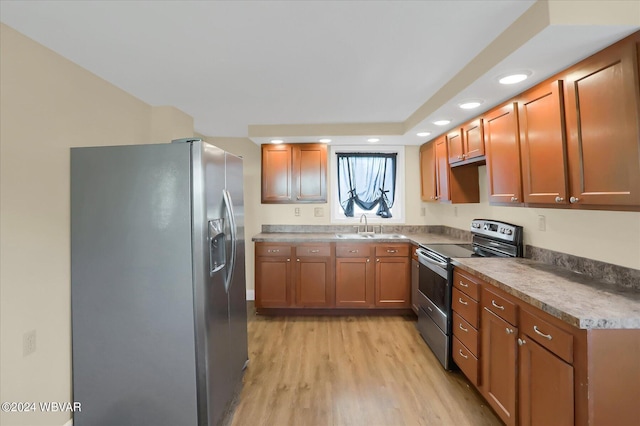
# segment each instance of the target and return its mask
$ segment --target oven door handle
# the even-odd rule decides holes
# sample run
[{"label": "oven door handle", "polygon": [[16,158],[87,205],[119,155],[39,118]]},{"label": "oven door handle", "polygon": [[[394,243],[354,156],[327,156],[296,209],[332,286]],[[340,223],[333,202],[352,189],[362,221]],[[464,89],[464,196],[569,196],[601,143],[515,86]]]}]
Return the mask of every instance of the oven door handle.
[{"label": "oven door handle", "polygon": [[436,265],[444,269],[448,268],[447,267],[447,263],[445,262],[441,262],[433,259],[425,254],[419,250],[416,250],[416,254],[418,255],[419,259]]}]

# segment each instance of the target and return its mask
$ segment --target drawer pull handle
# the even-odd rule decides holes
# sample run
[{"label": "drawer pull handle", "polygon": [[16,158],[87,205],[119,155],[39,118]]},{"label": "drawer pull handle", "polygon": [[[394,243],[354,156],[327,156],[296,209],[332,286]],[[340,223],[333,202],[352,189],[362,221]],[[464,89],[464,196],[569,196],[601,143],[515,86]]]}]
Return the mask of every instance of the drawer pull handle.
[{"label": "drawer pull handle", "polygon": [[463,353],[461,349],[459,349],[459,352],[460,356],[461,356],[466,359],[468,359],[468,356]]},{"label": "drawer pull handle", "polygon": [[321,251],[317,249],[313,249],[315,250],[309,250],[309,253],[318,253]]},{"label": "drawer pull handle", "polygon": [[464,301],[463,299],[459,298],[459,303],[463,304],[464,305],[468,305],[468,302]]},{"label": "drawer pull handle", "polygon": [[349,250],[349,253],[357,253],[360,251],[358,250]]},{"label": "drawer pull handle", "polygon": [[389,250],[388,248],[387,253],[396,253],[399,251],[397,250]]},{"label": "drawer pull handle", "polygon": [[427,309],[431,312],[433,312],[432,308],[428,306],[427,305]]},{"label": "drawer pull handle", "polygon": [[550,334],[546,334],[542,332],[538,329],[536,325],[535,324],[533,328],[536,333],[541,336],[548,339],[548,340],[552,340],[552,336]]},{"label": "drawer pull handle", "polygon": [[459,281],[459,285],[463,287],[468,287],[470,286],[462,281]]},{"label": "drawer pull handle", "polygon": [[505,309],[505,307],[497,304],[494,299],[493,301],[492,299],[492,306],[493,306],[498,309],[503,310]]},{"label": "drawer pull handle", "polygon": [[463,327],[461,323],[459,325],[460,330],[465,331],[463,332],[468,332],[468,329]]},{"label": "drawer pull handle", "polygon": [[267,252],[270,253],[278,253],[281,251],[278,249],[268,249]]}]

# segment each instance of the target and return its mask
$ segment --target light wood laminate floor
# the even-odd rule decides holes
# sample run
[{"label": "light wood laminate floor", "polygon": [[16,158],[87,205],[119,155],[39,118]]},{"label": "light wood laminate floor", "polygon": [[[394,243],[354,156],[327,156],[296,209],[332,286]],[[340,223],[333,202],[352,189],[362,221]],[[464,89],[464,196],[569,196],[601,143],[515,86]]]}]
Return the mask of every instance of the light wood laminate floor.
[{"label": "light wood laminate floor", "polygon": [[293,425],[297,426],[352,425],[380,426],[393,425],[500,425],[501,423],[460,372],[446,372],[419,336],[412,319],[399,316],[291,317],[273,317],[255,316],[250,309],[248,329],[250,363],[245,373],[244,384],[232,422],[234,426],[268,425],[273,426]]}]

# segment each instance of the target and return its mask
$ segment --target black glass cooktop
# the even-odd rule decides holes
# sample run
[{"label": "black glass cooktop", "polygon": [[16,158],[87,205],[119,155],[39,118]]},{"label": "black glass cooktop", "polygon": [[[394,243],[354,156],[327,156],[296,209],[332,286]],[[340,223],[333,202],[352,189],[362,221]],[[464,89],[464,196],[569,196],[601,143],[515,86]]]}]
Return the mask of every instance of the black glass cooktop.
[{"label": "black glass cooktop", "polygon": [[463,258],[474,257],[478,256],[474,252],[471,244],[427,244],[422,246],[441,255],[441,256],[451,258]]}]

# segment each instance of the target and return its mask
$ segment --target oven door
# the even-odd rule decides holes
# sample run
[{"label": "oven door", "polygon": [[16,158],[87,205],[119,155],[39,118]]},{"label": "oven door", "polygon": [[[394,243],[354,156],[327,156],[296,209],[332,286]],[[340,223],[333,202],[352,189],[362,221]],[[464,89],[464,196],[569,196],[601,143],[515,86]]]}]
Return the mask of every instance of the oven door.
[{"label": "oven door", "polygon": [[436,254],[420,248],[416,251],[419,261],[419,291],[435,305],[446,316],[449,310],[448,303],[449,305],[448,289],[449,287],[447,261]]}]

